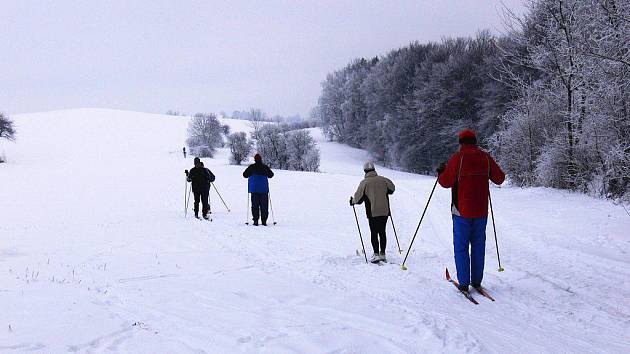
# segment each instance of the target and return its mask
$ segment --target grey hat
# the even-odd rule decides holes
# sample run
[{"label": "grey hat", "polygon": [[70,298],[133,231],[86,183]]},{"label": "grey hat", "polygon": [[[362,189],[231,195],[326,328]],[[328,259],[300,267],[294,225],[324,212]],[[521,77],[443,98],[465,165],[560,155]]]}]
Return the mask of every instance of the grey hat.
[{"label": "grey hat", "polygon": [[373,163],[374,162],[368,161],[363,166],[363,168],[364,172],[375,171],[375,167]]}]

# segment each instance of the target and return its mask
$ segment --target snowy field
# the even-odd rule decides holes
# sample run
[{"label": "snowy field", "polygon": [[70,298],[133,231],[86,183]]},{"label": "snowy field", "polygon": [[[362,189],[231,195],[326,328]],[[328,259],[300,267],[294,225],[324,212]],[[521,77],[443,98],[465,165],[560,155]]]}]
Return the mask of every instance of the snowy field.
[{"label": "snowy field", "polygon": [[[443,279],[445,266],[454,274],[449,191],[438,187],[407,263],[410,270],[402,271],[393,233],[389,227],[388,257],[395,264],[367,265],[354,251],[361,247],[348,198],[362,178],[361,166],[367,156],[363,151],[324,141],[315,129],[322,152],[322,174],[278,171],[270,183],[276,226],[261,227],[246,226],[246,180],[241,176],[244,166],[229,166],[227,150],[204,162],[217,176],[216,185],[232,211],[228,213],[212,191],[212,223],[184,217],[184,169],[192,168],[192,157],[182,158],[187,118],[119,111],[84,109],[13,116],[19,136],[16,144],[1,142],[9,162],[0,167],[0,352],[60,353],[64,352],[195,353],[263,352],[268,353],[417,353],[421,352],[524,353],[556,352],[589,353],[630,353],[630,218],[621,207],[582,195],[547,189],[492,188],[504,272],[498,273],[491,225],[488,229],[485,285],[498,301],[493,303],[477,294],[480,305],[474,306]],[[392,199],[394,221],[403,247],[407,247],[435,179],[378,168],[378,172],[391,178],[398,187]],[[369,232],[362,205],[357,209],[367,248]],[[248,128],[244,122],[224,120],[236,131]]]}]

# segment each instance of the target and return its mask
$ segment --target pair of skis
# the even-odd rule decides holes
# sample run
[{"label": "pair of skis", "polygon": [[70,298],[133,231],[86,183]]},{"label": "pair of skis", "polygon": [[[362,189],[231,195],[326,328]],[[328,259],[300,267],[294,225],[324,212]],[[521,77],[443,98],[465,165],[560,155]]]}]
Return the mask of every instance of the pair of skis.
[{"label": "pair of skis", "polygon": [[[459,283],[451,278],[451,277],[447,268],[446,269],[445,273],[446,277],[446,280],[453,284],[458,290],[461,293],[470,301],[476,305],[480,304],[479,303],[470,293],[469,291],[464,291],[459,289]],[[496,300],[483,288],[474,288],[479,294],[485,297],[494,302]]]},{"label": "pair of skis", "polygon": [[201,221],[207,221],[212,222],[213,220],[209,214],[207,217],[194,217],[197,219]]},{"label": "pair of skis", "polygon": [[[451,278],[448,268],[445,268],[445,272],[446,280],[455,286],[458,290],[463,295],[471,302],[476,305],[480,304],[471,294],[469,291],[463,291],[459,289],[459,283],[455,280]],[[482,288],[474,288],[477,293],[488,299],[492,301],[496,301],[485,289],[481,287]],[[378,261],[376,262],[371,262],[372,264],[376,264],[380,266],[384,266],[384,263],[389,263],[386,261]],[[361,250],[356,250],[357,256],[361,256],[365,254]]]},{"label": "pair of skis", "polygon": [[[389,260],[381,260],[377,261],[369,261],[369,263],[377,265],[382,266],[385,264],[396,264],[398,263],[387,261]],[[355,250],[357,256],[364,256],[364,254],[362,250],[357,250],[359,249]]]}]

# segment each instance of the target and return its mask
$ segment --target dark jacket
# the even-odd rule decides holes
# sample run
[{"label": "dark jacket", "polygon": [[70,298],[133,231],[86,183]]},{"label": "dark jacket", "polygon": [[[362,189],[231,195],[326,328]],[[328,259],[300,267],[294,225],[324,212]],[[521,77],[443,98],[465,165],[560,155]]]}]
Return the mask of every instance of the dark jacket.
[{"label": "dark jacket", "polygon": [[261,162],[256,162],[256,163],[249,165],[243,173],[243,177],[248,178],[248,193],[269,193],[269,189],[268,178],[272,178],[274,174],[269,167]]},{"label": "dark jacket", "polygon": [[187,180],[192,183],[192,191],[195,193],[207,192],[210,189],[211,183],[215,181],[215,175],[208,169],[204,167],[193,167],[189,172]]},{"label": "dark jacket", "polygon": [[475,218],[486,217],[488,213],[489,186],[488,181],[498,184],[502,184],[505,178],[504,173],[489,154],[473,144],[463,144],[458,152],[454,154],[448,162],[445,171],[440,174],[438,179],[441,186],[447,188],[452,188],[452,214],[466,218]]}]

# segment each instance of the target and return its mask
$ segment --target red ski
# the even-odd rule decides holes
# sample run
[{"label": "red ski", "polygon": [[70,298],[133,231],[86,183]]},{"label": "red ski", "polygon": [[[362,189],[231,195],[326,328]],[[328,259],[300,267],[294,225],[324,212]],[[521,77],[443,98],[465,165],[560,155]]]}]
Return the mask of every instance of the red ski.
[{"label": "red ski", "polygon": [[465,291],[459,290],[459,283],[456,281],[452,279],[451,278],[448,270],[446,267],[446,279],[456,287],[468,300],[477,305],[479,304],[472,296],[468,291]]},{"label": "red ski", "polygon": [[495,299],[482,287],[478,288],[475,288],[476,291],[483,296],[491,300],[491,301],[495,301]]}]

